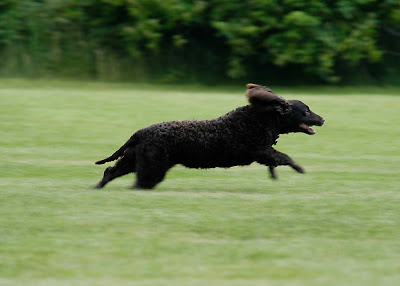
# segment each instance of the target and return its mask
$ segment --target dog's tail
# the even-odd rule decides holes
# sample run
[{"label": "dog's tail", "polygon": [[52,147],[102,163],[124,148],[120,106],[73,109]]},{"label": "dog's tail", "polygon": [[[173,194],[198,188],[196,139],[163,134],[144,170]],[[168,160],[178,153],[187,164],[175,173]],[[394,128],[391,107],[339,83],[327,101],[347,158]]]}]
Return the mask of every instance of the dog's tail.
[{"label": "dog's tail", "polygon": [[115,153],[108,157],[102,160],[96,162],[94,163],[99,165],[108,162],[113,161],[117,159],[122,156],[122,155],[127,148],[137,144],[138,142],[137,138],[136,133],[135,134],[131,136],[129,140],[115,152]]}]

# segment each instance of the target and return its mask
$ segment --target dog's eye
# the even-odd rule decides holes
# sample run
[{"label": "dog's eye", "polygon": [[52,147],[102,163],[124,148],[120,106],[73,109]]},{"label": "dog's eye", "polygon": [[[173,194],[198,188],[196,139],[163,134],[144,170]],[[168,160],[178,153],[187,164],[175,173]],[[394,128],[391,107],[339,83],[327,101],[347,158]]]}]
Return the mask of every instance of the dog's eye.
[{"label": "dog's eye", "polygon": [[307,109],[304,113],[304,115],[308,115],[306,116],[310,115],[310,111],[308,110]]}]

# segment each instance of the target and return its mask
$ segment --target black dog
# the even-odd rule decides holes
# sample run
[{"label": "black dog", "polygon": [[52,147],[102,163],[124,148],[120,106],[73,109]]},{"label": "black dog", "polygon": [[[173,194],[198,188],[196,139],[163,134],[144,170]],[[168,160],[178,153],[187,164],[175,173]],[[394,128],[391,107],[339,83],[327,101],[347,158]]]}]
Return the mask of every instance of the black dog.
[{"label": "black dog", "polygon": [[294,100],[287,101],[273,92],[269,88],[254,84],[247,84],[247,96],[251,105],[240,107],[216,119],[210,120],[193,120],[165,122],[153,125],[138,131],[118,150],[111,156],[95,164],[103,164],[120,158],[115,165],[106,169],[102,179],[94,188],[102,188],[113,179],[136,171],[137,178],[135,188],[150,189],[163,180],[167,171],[176,164],[181,164],[190,168],[201,168],[230,167],[240,165],[248,165],[254,162],[269,166],[271,176],[275,178],[275,167],[281,165],[289,165],[298,172],[302,173],[305,171],[287,155],[272,148],[281,133],[301,132],[312,135],[315,131],[311,126],[315,125],[320,126],[324,124],[324,119],[311,111],[308,106],[300,101]]}]

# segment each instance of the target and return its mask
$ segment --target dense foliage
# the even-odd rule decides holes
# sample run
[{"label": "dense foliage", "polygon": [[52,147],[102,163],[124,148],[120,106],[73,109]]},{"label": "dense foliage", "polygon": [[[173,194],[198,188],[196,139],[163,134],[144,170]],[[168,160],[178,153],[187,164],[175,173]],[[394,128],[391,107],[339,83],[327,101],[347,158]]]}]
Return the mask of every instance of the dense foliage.
[{"label": "dense foliage", "polygon": [[34,76],[47,75],[125,80],[155,79],[166,82],[182,80],[200,80],[211,82],[227,80],[264,78],[335,82],[355,75],[380,81],[400,75],[400,2],[396,0],[340,0],[336,1],[302,0],[71,0],[0,0],[0,74],[8,76],[15,75]]}]

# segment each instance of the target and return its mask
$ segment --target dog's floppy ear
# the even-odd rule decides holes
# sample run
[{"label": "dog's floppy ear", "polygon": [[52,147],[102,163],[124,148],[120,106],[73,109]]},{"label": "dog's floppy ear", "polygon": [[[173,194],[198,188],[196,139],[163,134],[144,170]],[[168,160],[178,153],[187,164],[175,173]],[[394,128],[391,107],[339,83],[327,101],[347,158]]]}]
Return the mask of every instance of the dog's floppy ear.
[{"label": "dog's floppy ear", "polygon": [[290,103],[280,96],[276,94],[271,90],[267,87],[256,84],[250,83],[246,85],[247,89],[246,94],[251,105],[256,108],[257,111],[262,112],[271,111],[275,110],[281,114],[286,114],[290,109]]}]

